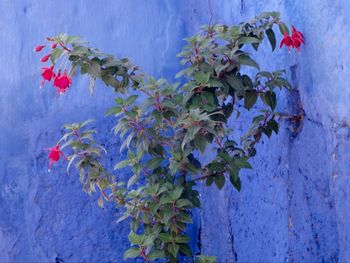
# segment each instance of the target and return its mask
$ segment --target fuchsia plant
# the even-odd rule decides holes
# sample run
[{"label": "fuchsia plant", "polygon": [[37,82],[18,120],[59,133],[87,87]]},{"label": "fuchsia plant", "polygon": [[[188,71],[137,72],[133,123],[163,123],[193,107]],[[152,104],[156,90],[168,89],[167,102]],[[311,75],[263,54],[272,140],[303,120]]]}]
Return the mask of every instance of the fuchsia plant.
[{"label": "fuchsia plant", "polygon": [[[92,93],[97,78],[116,91],[115,105],[106,113],[115,117],[114,134],[119,136],[122,143],[120,150],[126,152],[125,159],[115,165],[115,171],[127,166],[133,172],[126,181],[108,171],[100,161],[105,151],[94,139],[96,131],[88,128],[90,121],[65,125],[65,133],[54,148],[49,148],[50,167],[63,156],[68,162],[67,171],[75,165],[86,193],[100,192],[98,203],[102,207],[105,201],[112,201],[125,212],[119,221],[129,219],[131,231],[128,237],[132,245],[124,254],[125,258],[143,258],[145,262],[166,258],[169,262],[178,262],[179,255],[192,256],[186,226],[192,222],[191,209],[200,207],[199,193],[196,189],[197,182],[204,181],[207,186],[215,184],[220,190],[228,180],[237,190],[241,190],[240,170],[252,168],[248,161],[256,154],[256,146],[264,134],[268,138],[279,131],[276,89],[291,89],[284,70],[262,71],[251,55],[258,51],[263,40],[267,37],[273,52],[277,44],[274,28],[278,27],[283,36],[280,45],[299,50],[304,41],[303,35],[293,27],[291,35],[277,12],[265,12],[248,22],[232,26],[221,25],[205,26],[202,31],[186,40],[187,44],[179,54],[185,67],[176,77],[183,77],[182,83],[170,84],[164,79],[156,80],[143,72],[127,58],[120,59],[87,46],[80,38],[64,34],[51,38],[47,38],[48,44],[36,46],[35,51],[40,52],[47,47],[52,51],[40,60],[44,63],[50,61],[52,65],[42,67],[42,86],[47,80],[62,95],[72,86],[72,76],[78,72],[89,75],[90,79],[89,89]],[[250,111],[251,120],[246,131],[237,142],[232,138],[234,123],[244,111]],[[196,157],[209,151],[215,156],[205,164]],[[249,73],[241,72],[245,66],[256,70]],[[140,103],[137,99],[140,94],[145,99]],[[127,93],[131,89],[135,90],[134,95]],[[66,159],[61,150],[67,153]]]}]

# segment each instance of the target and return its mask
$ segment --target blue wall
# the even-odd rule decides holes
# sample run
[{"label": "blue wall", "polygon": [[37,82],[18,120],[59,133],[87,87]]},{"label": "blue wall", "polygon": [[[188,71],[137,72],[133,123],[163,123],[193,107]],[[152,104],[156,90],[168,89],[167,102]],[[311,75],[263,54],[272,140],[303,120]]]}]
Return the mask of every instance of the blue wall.
[{"label": "blue wall", "polygon": [[[56,141],[62,124],[94,117],[100,134],[107,134],[114,123],[113,119],[103,118],[104,111],[110,104],[112,92],[100,85],[92,98],[87,93],[88,80],[84,78],[74,79],[74,84],[66,96],[57,96],[50,85],[39,91],[40,75],[39,57],[31,51],[43,38],[64,31],[72,34],[85,36],[92,45],[118,56],[129,57],[149,73],[159,77],[163,76],[171,80],[180,67],[175,56],[181,49],[183,38],[196,32],[200,26],[209,21],[208,2],[203,0],[92,1],[2,0],[0,4],[0,37],[2,46],[0,58],[0,262],[55,262],[56,258],[68,262],[123,262],[122,255],[127,243],[128,225],[114,223],[118,212],[111,205],[103,210],[97,206],[95,196],[91,198],[83,193],[77,176],[65,174],[63,167],[56,167],[52,173],[47,173],[47,153],[42,150]],[[306,45],[300,54],[280,50],[272,56],[268,48],[257,57],[265,69],[286,68],[296,90],[290,94],[281,94],[282,103],[280,110],[287,113],[296,113],[300,102],[307,116],[299,130],[291,123],[283,123],[280,134],[271,140],[260,145],[259,154],[254,160],[254,170],[243,174],[243,188],[240,194],[228,186],[222,191],[201,187],[201,194],[204,205],[200,212],[199,235],[201,253],[218,256],[220,262],[279,262],[283,261],[306,262],[338,262],[350,261],[350,184],[348,179],[350,159],[350,132],[349,113],[350,89],[347,81],[350,77],[349,60],[350,2],[325,0],[285,1],[222,0],[212,2],[213,22],[233,24],[266,10],[276,10],[282,12],[285,21],[298,27],[305,35]],[[118,153],[118,139],[101,136],[100,140],[108,146],[112,164],[122,157]],[[236,126],[240,130],[246,128],[243,121]]]}]

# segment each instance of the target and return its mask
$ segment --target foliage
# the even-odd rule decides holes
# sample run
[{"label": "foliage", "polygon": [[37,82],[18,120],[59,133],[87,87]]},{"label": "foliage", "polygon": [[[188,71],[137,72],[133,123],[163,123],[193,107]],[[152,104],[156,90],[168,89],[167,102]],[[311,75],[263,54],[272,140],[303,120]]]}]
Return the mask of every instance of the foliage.
[{"label": "foliage", "polygon": [[[65,125],[66,132],[57,144],[63,144],[61,149],[69,153],[67,172],[73,164],[79,172],[84,190],[90,194],[97,191],[101,194],[97,204],[103,206],[104,201],[113,201],[125,211],[119,222],[126,219],[130,220],[131,231],[129,235],[131,246],[124,254],[125,258],[141,257],[147,262],[164,258],[171,262],[177,262],[179,254],[193,256],[188,243],[189,237],[186,233],[186,226],[192,222],[191,209],[200,207],[199,193],[196,189],[197,182],[204,181],[207,186],[214,184],[221,190],[228,180],[237,190],[241,190],[240,170],[252,168],[248,160],[256,154],[256,145],[264,134],[268,137],[278,132],[278,123],[276,119],[277,96],[276,89],[291,88],[283,70],[271,72],[262,71],[247,47],[251,46],[257,51],[264,38],[267,38],[273,51],[276,47],[275,24],[282,34],[289,31],[287,26],[281,22],[279,12],[266,12],[250,21],[235,26],[217,25],[204,27],[202,31],[190,38],[186,38],[187,44],[179,55],[185,68],[177,74],[180,83],[171,84],[163,79],[156,80],[143,72],[127,58],[119,59],[89,47],[78,37],[61,34],[56,37],[47,39],[53,44],[50,60],[53,66],[57,61],[68,59],[72,67],[66,78],[63,91],[67,90],[71,82],[70,76],[79,72],[90,77],[89,90],[93,92],[95,80],[100,79],[104,84],[113,88],[116,92],[115,105],[106,112],[115,118],[114,134],[118,136],[122,143],[120,151],[126,151],[126,159],[115,165],[115,171],[128,166],[133,175],[125,182],[105,169],[101,162],[105,149],[94,140],[95,131],[88,128],[90,121]],[[235,123],[243,111],[252,111],[248,116],[253,116],[247,133],[242,135],[240,142],[233,139]],[[215,155],[209,163],[202,163],[198,157],[209,150]],[[204,260],[197,262],[212,262],[213,259]],[[50,81],[54,73],[50,68]]]}]

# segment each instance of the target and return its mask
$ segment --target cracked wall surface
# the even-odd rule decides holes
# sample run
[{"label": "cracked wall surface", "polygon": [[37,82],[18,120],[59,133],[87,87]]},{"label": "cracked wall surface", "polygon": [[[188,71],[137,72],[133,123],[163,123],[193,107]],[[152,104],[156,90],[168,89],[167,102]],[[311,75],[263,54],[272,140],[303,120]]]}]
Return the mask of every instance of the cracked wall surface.
[{"label": "cracked wall surface", "polygon": [[[114,121],[103,116],[113,93],[99,84],[92,98],[88,93],[88,78],[74,79],[74,84],[66,96],[57,96],[50,85],[39,91],[40,75],[39,56],[31,51],[45,37],[65,31],[71,34],[85,36],[93,46],[118,56],[129,57],[149,73],[173,81],[173,77],[180,68],[176,55],[183,44],[183,38],[194,33],[211,19],[207,1],[198,0],[104,1],[56,1],[2,0],[0,4],[0,37],[2,41],[0,60],[1,73],[0,104],[0,262],[123,262],[122,255],[127,245],[128,224],[115,224],[118,211],[111,205],[102,210],[96,204],[96,196],[88,197],[83,191],[76,175],[66,175],[64,166],[56,166],[52,173],[47,172],[47,153],[42,149],[55,143],[60,136],[60,128],[64,123],[84,120],[91,117],[96,119],[95,127],[100,131],[98,139],[107,146],[110,153],[106,165],[110,167],[123,157],[117,149],[119,144],[117,138],[107,136]],[[301,125],[283,120],[279,135],[262,142],[252,163],[254,169],[242,174],[243,187],[240,193],[227,184],[222,191],[200,185],[203,208],[195,213],[195,226],[191,228],[194,249],[204,254],[217,256],[220,262],[350,262],[350,185],[349,181],[350,145],[350,114],[349,60],[350,2],[321,0],[290,1],[274,0],[261,1],[245,0],[210,1],[214,23],[234,24],[267,10],[281,11],[283,19],[289,24],[293,24],[304,33],[306,42],[300,54],[280,49],[272,55],[269,48],[261,49],[257,58],[263,69],[271,70],[285,68],[295,89],[292,93],[280,93],[279,111],[289,114],[298,113],[301,105],[305,115]],[[244,120],[235,127],[240,131],[246,128]]]}]

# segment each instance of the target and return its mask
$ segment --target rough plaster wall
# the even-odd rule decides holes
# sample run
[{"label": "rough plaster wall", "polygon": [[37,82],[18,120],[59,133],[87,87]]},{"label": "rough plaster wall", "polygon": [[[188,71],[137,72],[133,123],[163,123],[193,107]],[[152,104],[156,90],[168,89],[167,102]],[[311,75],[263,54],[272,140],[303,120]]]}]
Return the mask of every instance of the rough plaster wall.
[{"label": "rough plaster wall", "polygon": [[[102,117],[112,93],[102,87],[96,89],[95,97],[88,96],[86,79],[75,79],[72,89],[64,96],[58,98],[49,84],[43,91],[38,90],[39,81],[38,58],[31,50],[44,36],[57,34],[62,31],[84,36],[95,46],[117,55],[130,57],[155,77],[164,76],[170,80],[179,67],[175,55],[181,48],[182,38],[197,31],[200,25],[209,21],[208,2],[203,0],[101,1],[51,1],[1,0],[0,5],[0,37],[2,44],[0,59],[1,74],[0,105],[0,262],[55,262],[55,258],[70,262],[122,262],[121,256],[127,244],[128,225],[115,225],[115,209],[111,206],[103,210],[97,207],[95,197],[91,198],[84,194],[76,177],[65,175],[63,166],[48,175],[46,154],[42,149],[54,143],[59,137],[58,130],[63,123],[94,117],[98,120],[96,126],[103,133],[108,133],[114,122]],[[349,215],[350,211],[348,168],[350,162],[349,139],[349,105],[350,90],[346,80],[350,77],[348,43],[350,5],[349,1],[311,0],[272,0],[264,1],[242,0],[212,0],[213,22],[236,23],[265,10],[277,10],[282,12],[284,21],[295,25],[305,34],[307,43],[300,54],[277,51],[271,59],[268,47],[257,58],[265,69],[287,68],[296,91],[290,94],[281,94],[280,111],[295,114],[300,101],[306,114],[301,130],[296,131],[294,123],[284,123],[278,136],[259,145],[259,154],[253,161],[254,170],[243,174],[243,188],[240,194],[227,185],[223,191],[201,187],[203,207],[197,225],[201,230],[199,234],[200,251],[205,254],[218,256],[220,262],[283,262],[345,262],[350,261],[349,237],[350,233]],[[110,165],[121,158],[116,150],[118,143],[117,139],[100,136],[100,140],[108,146],[111,153]],[[242,130],[246,127],[242,121],[236,129]]]}]

